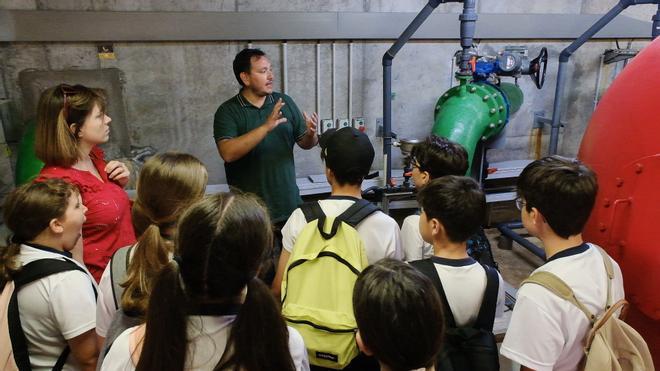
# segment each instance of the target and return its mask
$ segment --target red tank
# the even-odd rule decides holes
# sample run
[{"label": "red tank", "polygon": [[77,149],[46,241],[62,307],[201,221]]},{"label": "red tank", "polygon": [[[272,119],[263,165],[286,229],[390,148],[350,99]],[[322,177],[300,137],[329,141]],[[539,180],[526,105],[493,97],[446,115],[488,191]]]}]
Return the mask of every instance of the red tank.
[{"label": "red tank", "polygon": [[584,162],[594,169],[598,176],[599,190],[595,206],[584,232],[585,240],[600,244],[619,264],[623,273],[626,296],[631,305],[627,321],[641,333],[649,344],[656,366],[660,363],[660,39],[659,37],[637,55],[618,76],[606,92],[593,115],[582,140],[578,156]]}]

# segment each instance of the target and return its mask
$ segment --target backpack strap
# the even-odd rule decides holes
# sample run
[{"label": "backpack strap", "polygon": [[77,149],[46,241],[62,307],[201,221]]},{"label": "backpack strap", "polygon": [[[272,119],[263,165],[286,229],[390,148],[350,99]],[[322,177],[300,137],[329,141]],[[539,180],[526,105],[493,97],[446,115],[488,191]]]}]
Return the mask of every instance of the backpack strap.
[{"label": "backpack strap", "polygon": [[[20,370],[31,370],[31,366],[29,356],[26,338],[21,325],[17,296],[19,290],[24,286],[30,283],[54,274],[74,270],[79,270],[86,274],[85,270],[76,264],[68,260],[52,259],[40,259],[24,265],[21,269],[14,277],[14,282],[15,288],[9,303],[7,314],[10,339],[16,364]],[[62,352],[53,368],[54,371],[61,371],[70,352],[68,344]],[[94,291],[96,295],[96,289]]]},{"label": "backpack strap", "polygon": [[132,250],[135,245],[121,248],[116,251],[113,255],[110,262],[110,273],[111,285],[115,307],[116,310],[119,310],[122,296],[124,291],[124,287],[122,287],[123,282],[122,282],[126,275],[130,261],[130,257]]},{"label": "backpack strap", "polygon": [[487,282],[483,298],[479,312],[475,323],[474,328],[487,330],[492,332],[495,316],[499,287],[499,278],[497,270],[487,265],[482,265],[486,274]]},{"label": "backpack strap", "polygon": [[603,259],[604,264],[607,276],[607,291],[606,310],[612,307],[611,284],[614,277],[614,271],[612,263],[608,254],[599,246],[595,246],[601,255]]},{"label": "backpack strap", "polygon": [[324,212],[317,201],[311,201],[313,202],[308,202],[301,204],[300,208],[304,215],[307,223],[325,216]]},{"label": "backpack strap", "polygon": [[368,201],[363,199],[359,199],[353,203],[350,207],[336,218],[350,225],[354,228],[362,221],[367,217],[380,209],[372,203]]},{"label": "backpack strap", "polygon": [[540,285],[561,298],[566,300],[578,307],[587,317],[592,326],[593,326],[595,320],[595,316],[577,299],[572,289],[562,280],[554,274],[546,271],[540,271],[533,274],[528,278],[522,282],[521,286],[528,283]]},{"label": "backpack strap", "polygon": [[448,327],[455,328],[456,326],[455,320],[447,299],[439,276],[432,260],[430,258],[421,260],[410,262],[411,265],[430,279],[435,287],[443,303],[443,311]]}]

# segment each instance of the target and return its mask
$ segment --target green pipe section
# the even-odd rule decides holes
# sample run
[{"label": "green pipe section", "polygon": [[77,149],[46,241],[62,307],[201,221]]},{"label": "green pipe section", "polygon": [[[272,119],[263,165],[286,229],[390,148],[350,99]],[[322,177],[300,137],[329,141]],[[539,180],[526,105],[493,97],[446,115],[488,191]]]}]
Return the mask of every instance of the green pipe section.
[{"label": "green pipe section", "polygon": [[464,146],[468,153],[469,168],[467,173],[470,174],[473,160],[477,145],[481,141],[485,141],[501,132],[509,118],[509,104],[499,89],[491,85],[481,82],[470,82],[471,76],[464,77],[459,77],[460,84],[450,89],[440,97],[435,107],[434,124],[432,130],[433,134],[447,138]]}]

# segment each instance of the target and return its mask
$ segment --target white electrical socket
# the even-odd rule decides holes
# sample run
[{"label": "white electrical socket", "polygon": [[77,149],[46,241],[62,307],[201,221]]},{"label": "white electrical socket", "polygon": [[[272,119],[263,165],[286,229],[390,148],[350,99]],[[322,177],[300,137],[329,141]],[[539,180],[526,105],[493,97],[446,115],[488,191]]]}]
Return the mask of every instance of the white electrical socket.
[{"label": "white electrical socket", "polygon": [[321,133],[325,133],[327,131],[331,129],[334,129],[335,127],[334,121],[331,119],[322,119],[321,122]]},{"label": "white electrical socket", "polygon": [[341,129],[346,127],[350,127],[351,125],[349,119],[337,119],[337,126],[336,124],[337,129]]},{"label": "white electrical socket", "polygon": [[352,120],[352,126],[362,132],[365,132],[366,129],[365,120],[363,117],[354,117]]}]

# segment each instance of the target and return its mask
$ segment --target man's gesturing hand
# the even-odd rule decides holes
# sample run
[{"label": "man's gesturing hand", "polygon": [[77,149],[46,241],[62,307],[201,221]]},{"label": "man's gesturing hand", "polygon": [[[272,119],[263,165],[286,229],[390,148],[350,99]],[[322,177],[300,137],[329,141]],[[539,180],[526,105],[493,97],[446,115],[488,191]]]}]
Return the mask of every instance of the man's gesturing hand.
[{"label": "man's gesturing hand", "polygon": [[285,104],[281,98],[279,98],[264,124],[267,128],[269,132],[276,128],[279,124],[287,122],[287,118],[283,116],[281,109]]}]

